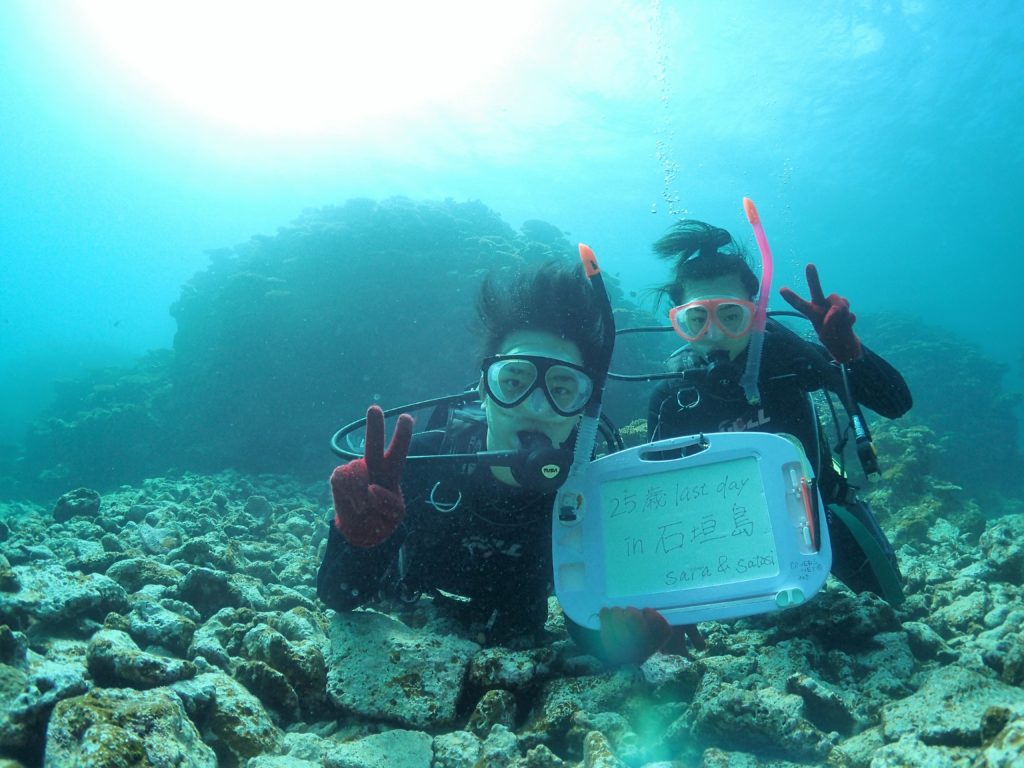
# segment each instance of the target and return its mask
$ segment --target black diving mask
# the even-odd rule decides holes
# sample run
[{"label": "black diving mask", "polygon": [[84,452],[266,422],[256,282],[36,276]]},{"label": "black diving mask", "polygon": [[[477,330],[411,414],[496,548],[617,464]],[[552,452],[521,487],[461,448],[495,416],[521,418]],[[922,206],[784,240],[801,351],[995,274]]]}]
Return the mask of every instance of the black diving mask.
[{"label": "black diving mask", "polygon": [[593,376],[583,367],[560,359],[531,355],[495,355],[484,360],[481,367],[483,386],[488,396],[497,404],[506,408],[512,408],[528,402],[534,411],[541,411],[544,397],[557,415],[568,417],[582,413],[594,391]]}]

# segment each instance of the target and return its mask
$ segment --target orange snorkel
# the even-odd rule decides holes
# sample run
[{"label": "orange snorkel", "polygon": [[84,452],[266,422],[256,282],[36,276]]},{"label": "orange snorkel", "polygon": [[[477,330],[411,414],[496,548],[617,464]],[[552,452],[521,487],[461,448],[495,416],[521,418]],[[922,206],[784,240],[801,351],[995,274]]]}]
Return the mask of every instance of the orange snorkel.
[{"label": "orange snorkel", "polygon": [[580,471],[589,463],[596,439],[601,412],[602,399],[614,346],[615,334],[613,311],[595,254],[589,246],[581,243],[578,245],[581,262],[593,288],[598,292],[601,302],[601,313],[605,334],[599,370],[594,371],[594,388],[583,414],[575,446],[573,466],[570,471]]},{"label": "orange snorkel", "polygon": [[594,387],[579,424],[573,454],[573,459],[565,484],[557,496],[554,509],[557,519],[563,522],[575,520],[583,503],[581,488],[592,456],[600,424],[602,400],[614,347],[615,332],[613,311],[594,252],[589,246],[579,243],[579,254],[586,274],[601,300],[601,312],[605,335],[599,370],[594,371]]}]

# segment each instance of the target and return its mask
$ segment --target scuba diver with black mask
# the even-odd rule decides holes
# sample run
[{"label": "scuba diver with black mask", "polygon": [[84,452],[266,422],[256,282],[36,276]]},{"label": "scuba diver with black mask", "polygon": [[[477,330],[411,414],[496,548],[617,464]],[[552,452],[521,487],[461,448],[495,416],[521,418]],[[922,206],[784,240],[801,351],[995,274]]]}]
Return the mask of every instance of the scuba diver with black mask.
[{"label": "scuba diver with black mask", "polygon": [[657,290],[672,303],[669,318],[675,332],[688,343],[672,355],[669,362],[677,375],[660,382],[650,398],[647,419],[649,440],[707,432],[756,431],[791,435],[801,444],[814,472],[827,515],[833,553],[832,574],[856,592],[872,591],[897,604],[902,598],[901,579],[893,550],[866,503],[857,497],[840,464],[836,466],[810,393],[818,391],[835,392],[850,416],[859,456],[867,474],[877,473],[869,432],[857,405],[861,403],[884,417],[896,418],[909,411],[913,400],[904,379],[891,365],[862,345],[853,330],[855,318],[846,299],[834,293],[825,297],[814,264],[806,266],[810,302],[784,287],[779,293],[799,313],[811,321],[821,344],[811,343],[769,316],[761,340],[759,371],[754,369],[757,397],[750,398],[741,383],[748,364],[759,283],[742,250],[726,230],[699,221],[682,220],[653,245],[657,256],[674,262],[673,278]]},{"label": "scuba diver with black mask", "polygon": [[424,431],[413,434],[413,418],[405,412],[398,418],[390,445],[385,452],[385,413],[373,405],[366,415],[365,455],[336,468],[331,478],[335,515],[317,582],[317,593],[326,605],[340,611],[355,609],[379,595],[410,600],[425,593],[452,607],[460,619],[489,643],[536,635],[544,627],[552,587],[551,514],[556,489],[573,459],[573,448],[581,418],[610,355],[613,337],[595,287],[581,268],[551,262],[538,268],[490,274],[482,284],[476,305],[483,332],[483,359],[477,388],[459,397],[442,398]]}]

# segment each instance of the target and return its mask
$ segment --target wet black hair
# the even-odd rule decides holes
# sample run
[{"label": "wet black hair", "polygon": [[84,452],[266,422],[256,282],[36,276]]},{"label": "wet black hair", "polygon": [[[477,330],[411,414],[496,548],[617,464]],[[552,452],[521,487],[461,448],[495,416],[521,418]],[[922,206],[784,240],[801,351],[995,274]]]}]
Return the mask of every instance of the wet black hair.
[{"label": "wet black hair", "polygon": [[741,245],[735,242],[727,230],[696,220],[680,220],[662,237],[654,243],[653,250],[658,257],[667,260],[675,260],[672,280],[656,288],[655,292],[658,298],[668,297],[674,306],[681,303],[688,282],[700,280],[707,280],[729,275],[737,276],[751,299],[757,295],[760,283],[751,266],[749,258]]},{"label": "wet black hair", "polygon": [[543,331],[576,343],[581,353],[584,367],[593,370],[601,363],[605,331],[599,297],[580,264],[551,260],[538,266],[506,268],[489,272],[481,286],[477,301],[477,311],[483,330],[483,357],[497,354],[505,340],[511,333],[521,330]]}]

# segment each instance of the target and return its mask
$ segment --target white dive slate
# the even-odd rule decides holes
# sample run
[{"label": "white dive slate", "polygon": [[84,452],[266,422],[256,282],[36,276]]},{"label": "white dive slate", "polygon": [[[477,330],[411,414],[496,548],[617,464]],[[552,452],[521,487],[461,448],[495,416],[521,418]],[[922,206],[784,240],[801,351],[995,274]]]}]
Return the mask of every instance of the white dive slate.
[{"label": "white dive slate", "polygon": [[553,517],[552,541],[556,593],[566,614],[577,623],[596,630],[600,608],[614,606],[658,609],[672,625],[685,624],[763,613],[800,604],[818,592],[830,571],[832,556],[824,512],[808,463],[796,442],[776,434],[745,432],[682,436],[643,445],[594,460],[581,477],[571,477],[557,495]]}]

